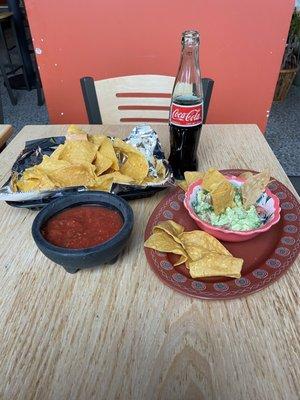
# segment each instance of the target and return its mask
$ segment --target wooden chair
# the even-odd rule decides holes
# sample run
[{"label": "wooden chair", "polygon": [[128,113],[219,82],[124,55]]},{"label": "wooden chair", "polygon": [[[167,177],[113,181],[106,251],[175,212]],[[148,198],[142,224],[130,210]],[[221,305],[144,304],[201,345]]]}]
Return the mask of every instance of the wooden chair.
[{"label": "wooden chair", "polygon": [[[96,81],[91,77],[83,77],[80,81],[88,117],[90,124],[108,124],[145,122],[156,123],[168,123],[171,95],[175,78],[170,76],[154,75],[132,75]],[[205,123],[208,110],[213,87],[214,81],[207,78],[202,79],[204,99],[204,121]]]}]

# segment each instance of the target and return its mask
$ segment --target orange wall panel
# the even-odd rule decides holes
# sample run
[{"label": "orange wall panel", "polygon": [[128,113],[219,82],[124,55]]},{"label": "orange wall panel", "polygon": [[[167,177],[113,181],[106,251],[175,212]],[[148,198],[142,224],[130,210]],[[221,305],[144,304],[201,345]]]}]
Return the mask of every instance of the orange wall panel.
[{"label": "orange wall panel", "polygon": [[80,0],[25,0],[26,7],[38,63],[50,117],[51,123],[85,123],[87,120],[79,82],[80,77],[88,75],[97,79],[134,74],[157,74],[176,75],[179,61],[181,32],[187,29],[198,29],[201,36],[200,61],[203,76],[210,77],[216,80],[208,118],[209,123],[257,123],[264,131],[273,96],[294,4],[294,0],[190,0],[186,2],[179,0],[166,1],[158,0],[145,1],[135,0],[90,0],[84,1]]}]

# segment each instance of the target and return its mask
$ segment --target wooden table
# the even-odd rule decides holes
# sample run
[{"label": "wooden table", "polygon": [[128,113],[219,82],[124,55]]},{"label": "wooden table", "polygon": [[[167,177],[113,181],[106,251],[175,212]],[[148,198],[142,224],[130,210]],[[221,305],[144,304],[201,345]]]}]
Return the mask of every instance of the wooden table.
[{"label": "wooden table", "polygon": [[1,152],[1,148],[5,145],[7,141],[10,137],[12,134],[12,126],[10,125],[5,124],[1,124],[0,127],[0,150]]},{"label": "wooden table", "polygon": [[[299,259],[284,277],[267,289],[245,298],[231,301],[202,301],[183,296],[163,285],[147,265],[143,249],[143,235],[147,220],[164,193],[151,198],[131,202],[135,215],[135,225],[130,243],[117,265],[81,272],[71,275],[44,257],[34,244],[30,231],[36,212],[11,208],[5,204],[0,204],[1,225],[0,246],[0,325],[1,356],[0,361],[0,400],[50,399],[57,400],[125,399],[210,400],[260,400],[299,399],[299,310],[297,300],[299,296]],[[291,184],[256,125],[208,125],[203,127],[199,152],[200,168],[247,168],[259,170],[269,166],[273,176],[280,180],[292,190]],[[0,176],[2,183],[7,179],[13,162],[28,139],[64,134],[67,126],[27,126],[0,155]],[[124,136],[131,127],[123,126],[85,126],[89,132]],[[168,149],[168,127],[156,126],[164,147]]]}]

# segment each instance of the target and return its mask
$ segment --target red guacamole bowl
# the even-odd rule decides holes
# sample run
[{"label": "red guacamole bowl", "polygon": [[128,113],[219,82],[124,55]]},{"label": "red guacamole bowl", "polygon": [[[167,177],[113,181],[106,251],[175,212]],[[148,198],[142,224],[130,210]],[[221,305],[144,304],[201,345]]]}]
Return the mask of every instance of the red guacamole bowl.
[{"label": "red guacamole bowl", "polygon": [[[193,204],[196,198],[197,192],[202,189],[202,180],[200,179],[190,185],[185,195],[184,205],[190,216],[196,223],[199,228],[217,238],[223,241],[234,242],[242,242],[251,239],[260,234],[267,231],[280,220],[280,205],[278,197],[271,192],[267,187],[265,191],[257,201],[256,205],[261,209],[266,217],[264,223],[258,228],[246,231],[235,231],[215,226],[206,221],[202,220],[197,214],[194,209]],[[230,182],[240,187],[245,181],[241,178],[236,177],[232,175],[225,176]]]}]

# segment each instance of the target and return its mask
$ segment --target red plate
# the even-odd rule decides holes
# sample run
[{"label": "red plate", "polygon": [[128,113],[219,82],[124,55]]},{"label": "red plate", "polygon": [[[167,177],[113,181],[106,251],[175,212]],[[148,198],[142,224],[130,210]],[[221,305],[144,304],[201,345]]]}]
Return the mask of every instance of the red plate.
[{"label": "red plate", "polygon": [[[235,279],[225,277],[203,278],[195,279],[191,278],[187,268],[183,265],[174,268],[173,264],[178,257],[174,255],[160,252],[145,248],[146,257],[152,269],[163,282],[170,287],[184,294],[203,299],[231,299],[245,296],[263,289],[280,278],[285,273],[295,260],[300,250],[300,206],[294,195],[281,183],[274,179],[268,186],[272,192],[276,194],[280,200],[281,212],[280,221],[269,230],[248,241],[236,243],[222,242],[233,255],[244,259],[241,278]],[[145,233],[145,240],[149,237],[154,226],[161,221],[171,219],[184,226],[187,231],[199,229],[190,217],[183,205],[184,193],[183,189],[177,188],[168,194],[156,207],[148,222]],[[225,170],[221,172],[236,175],[240,174],[243,170]]]}]

